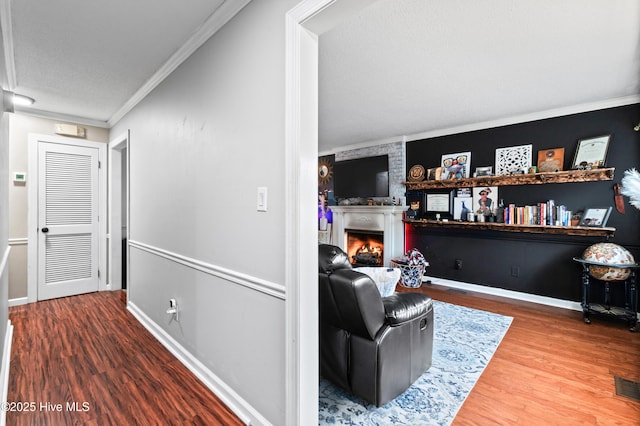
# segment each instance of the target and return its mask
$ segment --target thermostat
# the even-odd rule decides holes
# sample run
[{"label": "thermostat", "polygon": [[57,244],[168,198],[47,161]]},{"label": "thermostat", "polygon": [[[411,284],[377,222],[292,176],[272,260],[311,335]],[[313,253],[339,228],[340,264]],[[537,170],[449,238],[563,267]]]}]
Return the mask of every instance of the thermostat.
[{"label": "thermostat", "polygon": [[26,173],[20,172],[14,172],[13,179],[13,181],[17,183],[19,182],[21,183],[26,182]]}]

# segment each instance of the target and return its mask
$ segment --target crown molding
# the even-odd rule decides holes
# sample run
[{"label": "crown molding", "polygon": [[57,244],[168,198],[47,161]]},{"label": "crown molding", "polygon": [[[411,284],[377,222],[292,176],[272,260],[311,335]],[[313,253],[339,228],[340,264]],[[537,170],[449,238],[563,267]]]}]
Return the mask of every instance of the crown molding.
[{"label": "crown molding", "polygon": [[640,103],[640,94],[633,95],[562,107],[515,116],[445,128],[431,130],[423,132],[406,135],[397,135],[384,138],[347,145],[326,150],[320,151],[319,155],[330,155],[339,152],[387,144],[402,141],[406,142],[474,131],[540,120],[605,109],[612,108]]},{"label": "crown molding", "polygon": [[80,125],[84,125],[110,129],[108,122],[99,120],[82,117],[78,116],[52,112],[43,110],[34,109],[26,107],[15,107],[15,113],[22,115],[32,116],[34,117],[67,122]]},{"label": "crown molding", "polygon": [[115,112],[107,122],[109,127],[113,126],[119,121],[140,102],[179,66],[223,26],[252,0],[225,0],[191,36],[186,43],[173,54],[153,76],[149,78],[146,82],[119,110]]},{"label": "crown molding", "polygon": [[0,0],[0,24],[2,31],[4,58],[7,85],[6,90],[13,91],[17,85],[16,76],[13,36],[11,14],[11,4],[10,0]]}]

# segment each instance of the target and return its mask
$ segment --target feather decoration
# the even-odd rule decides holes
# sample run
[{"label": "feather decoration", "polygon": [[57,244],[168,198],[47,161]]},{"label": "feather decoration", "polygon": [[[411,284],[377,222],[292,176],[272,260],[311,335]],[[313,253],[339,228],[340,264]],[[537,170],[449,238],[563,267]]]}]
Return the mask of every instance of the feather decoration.
[{"label": "feather decoration", "polygon": [[630,198],[630,204],[640,210],[640,173],[634,168],[625,171],[624,176],[621,181],[623,187],[620,192],[624,195]]}]

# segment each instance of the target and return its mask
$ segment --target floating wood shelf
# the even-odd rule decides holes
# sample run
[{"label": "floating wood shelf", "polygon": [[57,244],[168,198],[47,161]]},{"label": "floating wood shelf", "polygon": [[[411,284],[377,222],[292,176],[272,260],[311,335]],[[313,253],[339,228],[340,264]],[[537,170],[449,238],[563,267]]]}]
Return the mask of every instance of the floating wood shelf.
[{"label": "floating wood shelf", "polygon": [[483,230],[504,232],[525,233],[565,235],[607,237],[612,237],[615,233],[616,228],[608,227],[602,228],[574,226],[553,226],[531,225],[518,225],[489,222],[473,222],[441,221],[421,219],[419,220],[404,220],[404,223],[415,227],[434,228],[448,228],[474,230]]},{"label": "floating wood shelf", "polygon": [[444,188],[458,188],[488,186],[505,186],[562,183],[602,181],[607,180],[613,180],[615,168],[600,168],[602,169],[584,170],[572,170],[556,172],[546,172],[531,174],[505,175],[497,176],[485,176],[473,178],[454,179],[446,180],[426,180],[418,182],[403,182],[406,186],[408,190],[418,190]]}]

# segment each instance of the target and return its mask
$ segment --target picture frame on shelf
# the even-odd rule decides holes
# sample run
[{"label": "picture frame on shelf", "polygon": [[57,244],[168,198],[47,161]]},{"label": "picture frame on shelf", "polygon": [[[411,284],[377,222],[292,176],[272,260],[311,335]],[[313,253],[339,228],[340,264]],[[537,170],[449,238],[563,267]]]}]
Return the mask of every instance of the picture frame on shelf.
[{"label": "picture frame on shelf", "polygon": [[453,213],[453,220],[458,221],[466,221],[468,217],[463,217],[464,214],[472,211],[472,197],[462,197],[456,196],[458,197],[454,197],[453,204],[454,202]]},{"label": "picture frame on shelf", "polygon": [[498,205],[498,186],[493,186],[489,187],[473,187],[473,202],[471,211],[477,214],[482,213],[486,215],[491,213]]},{"label": "picture frame on shelf", "polygon": [[492,176],[493,172],[493,167],[491,166],[485,166],[483,167],[476,167],[474,174],[474,177],[488,176]]},{"label": "picture frame on shelf", "polygon": [[501,148],[497,148],[495,152],[495,175],[504,175],[526,173],[532,164],[532,144],[524,145]]},{"label": "picture frame on shelf", "polygon": [[565,148],[555,148],[551,149],[538,150],[537,169],[538,172],[557,172],[563,170],[564,160],[564,156]]},{"label": "picture frame on shelf", "polygon": [[441,166],[443,167],[441,179],[446,180],[451,179],[470,178],[471,152],[459,152],[461,153],[445,154],[441,156]]},{"label": "picture frame on shelf", "polygon": [[428,219],[435,219],[437,214],[441,218],[451,218],[453,215],[453,201],[455,190],[447,190],[441,191],[427,191],[424,196],[425,204],[425,213]]},{"label": "picture frame on shelf", "polygon": [[613,207],[593,207],[585,209],[580,221],[579,226],[592,227],[605,227]]},{"label": "picture frame on shelf", "polygon": [[579,140],[577,146],[572,165],[572,169],[588,169],[604,167],[609,144],[611,139],[611,134]]}]

